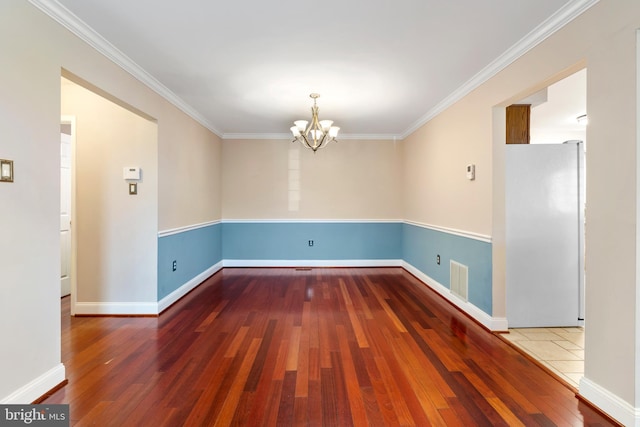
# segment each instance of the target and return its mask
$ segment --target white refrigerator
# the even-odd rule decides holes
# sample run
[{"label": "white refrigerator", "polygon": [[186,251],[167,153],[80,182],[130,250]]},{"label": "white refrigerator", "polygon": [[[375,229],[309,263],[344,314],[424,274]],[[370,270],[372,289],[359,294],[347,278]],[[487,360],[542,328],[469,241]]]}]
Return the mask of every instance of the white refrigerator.
[{"label": "white refrigerator", "polygon": [[560,144],[506,145],[506,313],[509,327],[543,327],[582,326],[584,322],[584,218],[585,196],[584,145],[578,141],[570,141]]}]

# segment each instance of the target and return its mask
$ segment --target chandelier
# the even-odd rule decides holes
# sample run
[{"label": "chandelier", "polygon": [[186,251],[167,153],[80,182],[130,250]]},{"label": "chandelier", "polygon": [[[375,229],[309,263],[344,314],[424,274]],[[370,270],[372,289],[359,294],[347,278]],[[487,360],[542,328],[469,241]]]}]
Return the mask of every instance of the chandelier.
[{"label": "chandelier", "polygon": [[333,126],[333,120],[318,120],[318,108],[316,100],[321,96],[315,92],[309,95],[314,101],[313,107],[311,108],[312,114],[311,124],[306,120],[298,120],[294,122],[294,126],[290,128],[294,138],[292,142],[300,141],[304,146],[316,152],[318,149],[323,148],[330,142],[335,141],[340,127]]}]

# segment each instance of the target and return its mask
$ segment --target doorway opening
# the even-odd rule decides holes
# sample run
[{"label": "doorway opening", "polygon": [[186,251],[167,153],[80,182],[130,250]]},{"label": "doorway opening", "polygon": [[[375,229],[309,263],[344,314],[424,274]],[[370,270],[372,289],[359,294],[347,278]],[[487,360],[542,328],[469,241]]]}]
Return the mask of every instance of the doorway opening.
[{"label": "doorway opening", "polygon": [[[157,311],[157,241],[158,191],[158,126],[156,120],[63,69],[61,79],[61,114],[75,117],[72,128],[71,183],[71,302],[71,315],[114,315],[153,314]],[[131,179],[125,172],[134,168],[138,171],[138,175]],[[131,192],[132,182],[137,191]]]},{"label": "doorway opening", "polygon": [[584,370],[584,286],[584,253],[586,127],[581,118],[586,115],[586,69],[583,69],[518,102],[531,107],[529,143],[505,145],[505,173],[506,315],[510,330],[507,338],[567,383],[577,389]]}]

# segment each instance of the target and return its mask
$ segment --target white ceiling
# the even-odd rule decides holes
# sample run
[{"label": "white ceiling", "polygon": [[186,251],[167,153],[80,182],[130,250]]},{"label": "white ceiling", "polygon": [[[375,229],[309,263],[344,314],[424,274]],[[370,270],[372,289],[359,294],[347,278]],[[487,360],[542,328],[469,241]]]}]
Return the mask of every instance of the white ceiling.
[{"label": "white ceiling", "polygon": [[250,0],[238,1],[202,0],[137,0],[117,1],[90,0],[30,0],[36,5],[111,57],[219,135],[226,138],[253,137],[282,137],[295,119],[309,118],[312,92],[319,92],[320,117],[335,120],[343,137],[403,137],[593,4],[596,0],[396,0],[325,0],[321,2],[306,0]]}]

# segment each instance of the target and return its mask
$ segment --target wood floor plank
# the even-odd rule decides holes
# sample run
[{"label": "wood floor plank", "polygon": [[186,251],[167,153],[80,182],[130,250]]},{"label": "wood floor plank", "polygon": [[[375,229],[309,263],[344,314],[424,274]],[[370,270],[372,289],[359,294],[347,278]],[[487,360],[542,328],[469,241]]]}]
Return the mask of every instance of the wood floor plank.
[{"label": "wood floor plank", "polygon": [[402,268],[224,268],[156,318],[69,317],[69,298],[61,300],[62,357],[70,383],[45,399],[44,403],[70,403],[71,426],[198,426],[223,425],[248,426],[390,426],[611,425],[611,421],[577,400],[573,391],[459,311]]},{"label": "wood floor plank", "polygon": [[289,348],[287,354],[285,369],[288,371],[293,371],[297,370],[298,364],[298,360],[300,344],[301,330],[301,326],[294,326],[292,329],[289,340]]},{"label": "wood floor plank", "polygon": [[213,375],[202,375],[208,378],[212,386],[204,388],[197,388],[194,390],[199,396],[197,400],[189,412],[189,416],[185,422],[194,425],[203,425],[205,419],[212,407],[221,406],[223,402],[216,399],[220,391],[220,387],[224,385],[224,381],[236,358],[223,358],[218,365]]},{"label": "wood floor plank", "polygon": [[395,357],[402,369],[403,375],[408,381],[411,387],[410,393],[415,395],[430,424],[437,426],[442,426],[446,425],[438,412],[438,408],[447,408],[448,406],[444,397],[437,392],[431,383],[431,378],[427,375],[415,375],[415,372],[419,372],[422,365],[417,361],[416,354],[411,354],[411,350],[402,337],[394,338],[388,335],[388,340],[391,344]]},{"label": "wood floor plank", "polygon": [[367,425],[367,415],[361,393],[360,385],[358,381],[358,377],[356,373],[353,357],[351,353],[344,325],[339,325],[336,327],[340,351],[341,359],[341,363],[350,410],[354,424],[359,425]]},{"label": "wood floor plank", "polygon": [[[394,403],[381,376],[380,371],[371,352],[367,349],[363,349],[363,359],[370,376],[371,390],[379,411],[384,421],[384,425],[400,425],[397,415],[394,410]],[[409,414],[407,410],[405,414]]]},{"label": "wood floor plank", "polygon": [[309,365],[310,339],[310,305],[308,301],[305,301],[303,305],[302,321],[301,328],[301,333],[299,341],[298,356],[298,362],[295,368],[296,372],[296,377],[295,398],[304,398],[308,397]]},{"label": "wood floor plank", "polygon": [[[386,359],[382,357],[374,357],[375,366],[371,369],[377,369],[380,373],[380,378],[385,388],[385,390],[389,395],[390,408],[396,416],[400,425],[420,425],[415,422],[412,414],[408,406],[407,400],[411,401],[413,399],[407,399],[407,396],[402,394],[400,386],[397,384],[396,379],[388,365]],[[426,416],[422,421],[426,423]]]},{"label": "wood floor plank", "polygon": [[246,355],[243,359],[239,370],[235,376],[234,380],[228,390],[219,414],[217,414],[214,426],[227,425],[230,419],[232,420],[247,378],[258,351],[261,341],[262,340],[256,338],[252,340],[251,344]]},{"label": "wood floor plank", "polygon": [[262,335],[261,341],[261,345],[256,356],[256,360],[252,367],[245,385],[245,391],[255,391],[260,380],[264,368],[269,369],[275,360],[269,358],[270,347],[276,348],[273,339],[277,321],[273,319],[269,319],[267,327]]},{"label": "wood floor plank", "polygon": [[383,290],[380,289],[376,283],[368,282],[369,288],[375,297],[382,308],[399,332],[407,332],[403,324],[398,318],[396,314],[391,308],[387,302],[386,295]]},{"label": "wood floor plank", "polygon": [[319,426],[326,425],[323,418],[323,407],[321,389],[320,372],[317,380],[313,379],[309,381],[309,389],[307,403],[308,410],[306,420],[308,426]]},{"label": "wood floor plank", "polygon": [[363,348],[369,347],[369,345],[361,324],[346,286],[345,282],[341,280],[339,283],[342,297],[343,297],[348,315],[350,320],[351,326],[353,328],[358,345]]},{"label": "wood floor plank", "polygon": [[295,398],[296,376],[296,371],[287,371],[285,375],[282,387],[282,392],[280,397],[280,401],[278,405],[277,425],[293,425]]}]

